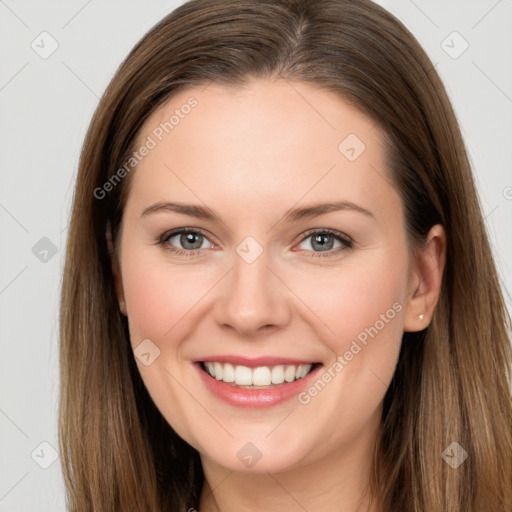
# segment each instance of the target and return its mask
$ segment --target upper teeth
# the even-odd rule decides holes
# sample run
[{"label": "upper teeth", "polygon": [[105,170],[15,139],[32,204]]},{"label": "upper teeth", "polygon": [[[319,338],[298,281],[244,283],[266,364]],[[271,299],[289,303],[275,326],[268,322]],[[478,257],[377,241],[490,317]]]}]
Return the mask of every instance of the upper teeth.
[{"label": "upper teeth", "polygon": [[216,379],[229,383],[233,382],[238,385],[251,385],[264,386],[272,384],[282,384],[284,381],[289,382],[305,377],[311,370],[313,364],[293,365],[262,366],[254,368],[250,368],[245,366],[235,366],[229,363],[209,362],[204,362],[205,366],[209,374]]}]

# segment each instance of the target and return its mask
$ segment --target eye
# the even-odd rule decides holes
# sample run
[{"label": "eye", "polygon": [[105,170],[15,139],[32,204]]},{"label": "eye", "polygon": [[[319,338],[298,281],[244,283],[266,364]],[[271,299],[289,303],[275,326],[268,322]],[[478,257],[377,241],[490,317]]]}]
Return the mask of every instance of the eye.
[{"label": "eye", "polygon": [[[164,233],[157,242],[172,253],[189,257],[194,256],[199,256],[204,249],[212,248],[212,244],[204,233],[200,230],[188,228],[184,228]],[[311,239],[309,245],[313,250],[307,249],[301,249],[311,253],[309,257],[327,257],[332,256],[342,251],[353,247],[353,241],[347,236],[339,232],[329,229],[317,229],[308,231],[303,236],[299,244],[304,244],[306,240]],[[335,243],[339,244],[334,249]],[[182,248],[176,246],[178,243]]]},{"label": "eye", "polygon": [[[311,239],[308,245],[313,249],[311,257],[329,257],[342,251],[353,247],[353,241],[347,236],[339,232],[329,229],[317,229],[307,232],[302,238],[300,243],[303,244],[306,240]],[[337,248],[332,249],[337,241],[338,245]]]},{"label": "eye", "polygon": [[[169,232],[163,234],[158,243],[163,246],[165,249],[180,255],[189,256],[199,255],[202,249],[206,249],[212,246],[212,243],[208,241],[205,234],[198,230],[188,229],[182,229]],[[181,244],[183,249],[175,246],[175,244]]]}]

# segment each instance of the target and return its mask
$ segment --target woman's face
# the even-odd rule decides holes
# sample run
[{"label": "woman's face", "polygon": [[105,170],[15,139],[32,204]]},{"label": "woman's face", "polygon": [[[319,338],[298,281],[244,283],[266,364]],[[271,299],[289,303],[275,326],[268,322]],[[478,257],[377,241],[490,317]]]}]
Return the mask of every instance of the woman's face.
[{"label": "woman's face", "polygon": [[[381,131],[372,121],[334,94],[305,84],[255,79],[247,87],[229,89],[218,85],[184,90],[158,109],[148,120],[138,138],[141,160],[134,172],[121,229],[119,297],[125,299],[131,340],[139,370],[153,401],[176,432],[207,459],[235,471],[283,471],[367,446],[376,434],[382,411],[382,401],[394,372],[404,331],[425,328],[411,318],[420,311],[413,303],[419,279],[407,244],[402,203],[385,166]],[[309,370],[313,371],[296,382],[287,382]],[[205,373],[209,365],[216,377]],[[243,388],[251,381],[258,387]]]}]

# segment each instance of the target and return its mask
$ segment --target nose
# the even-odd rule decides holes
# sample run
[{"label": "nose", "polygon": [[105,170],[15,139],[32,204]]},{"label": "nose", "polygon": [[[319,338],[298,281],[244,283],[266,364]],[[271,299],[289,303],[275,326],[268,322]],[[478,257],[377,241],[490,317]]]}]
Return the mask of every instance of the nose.
[{"label": "nose", "polygon": [[270,265],[265,250],[258,258],[250,263],[235,253],[233,260],[233,268],[223,280],[216,303],[216,321],[222,328],[235,330],[239,335],[247,337],[256,336],[261,333],[268,334],[272,331],[281,329],[289,323],[291,316],[291,303],[288,299],[291,293],[279,278]]}]

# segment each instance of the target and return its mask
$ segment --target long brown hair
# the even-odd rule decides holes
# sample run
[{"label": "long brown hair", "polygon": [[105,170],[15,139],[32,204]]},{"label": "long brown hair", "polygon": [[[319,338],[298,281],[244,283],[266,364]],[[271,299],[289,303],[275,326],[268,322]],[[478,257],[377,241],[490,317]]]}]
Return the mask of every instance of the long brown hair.
[{"label": "long brown hair", "polygon": [[[82,149],[70,223],[61,299],[60,332],[61,394],[59,424],[60,447],[69,511],[179,511],[197,507],[204,478],[198,453],[174,432],[151,400],[134,362],[126,319],[119,311],[105,233],[108,221],[112,226],[112,240],[117,248],[119,225],[134,169],[101,197],[96,191],[112,178],[134,150],[135,139],[147,117],[180,89],[212,82],[236,87],[252,77],[279,77],[321,86],[357,106],[384,129],[390,177],[403,198],[411,247],[420,247],[432,225],[442,223],[448,235],[447,259],[440,298],[429,327],[418,333],[404,333],[398,366],[386,396],[371,485],[372,492],[384,512],[512,511],[512,434],[510,317],[505,306],[461,132],[444,87],[432,63],[411,33],[390,13],[368,0],[191,0],[166,16],[136,44],[109,84],[94,115]],[[441,454],[455,441],[469,454],[457,469],[446,463]]]}]

